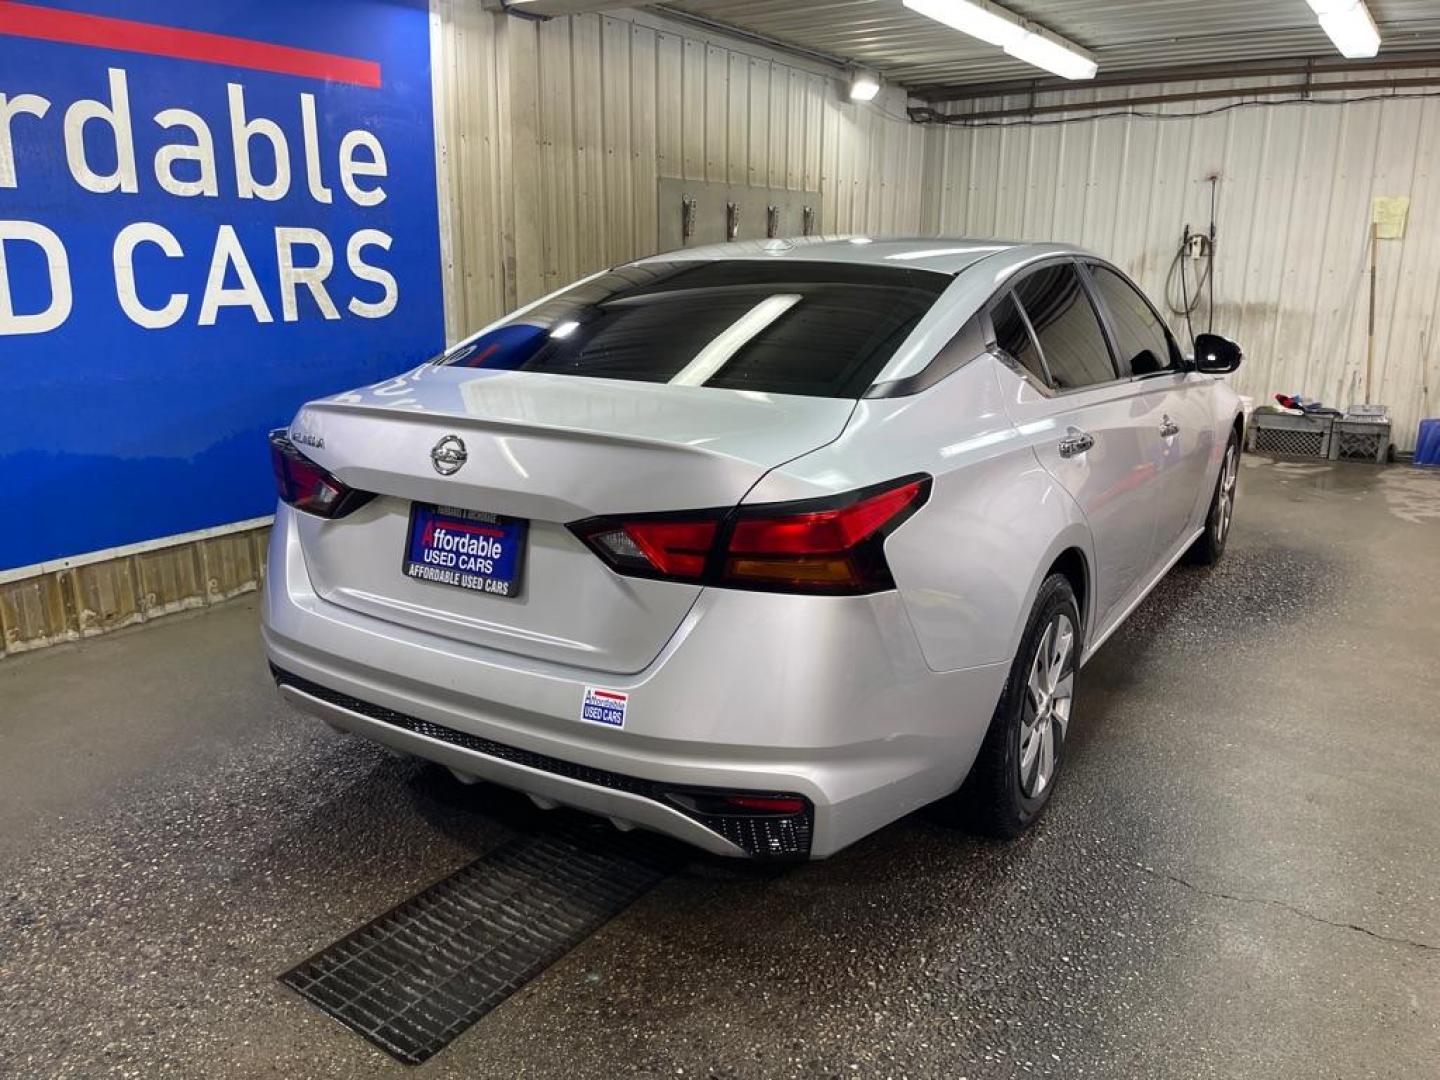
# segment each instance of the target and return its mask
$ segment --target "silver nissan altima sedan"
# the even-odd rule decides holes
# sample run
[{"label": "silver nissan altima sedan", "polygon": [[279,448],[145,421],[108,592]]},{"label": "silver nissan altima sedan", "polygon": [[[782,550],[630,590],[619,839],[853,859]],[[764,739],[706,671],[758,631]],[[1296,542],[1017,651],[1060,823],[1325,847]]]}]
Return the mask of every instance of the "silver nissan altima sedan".
[{"label": "silver nissan altima sedan", "polygon": [[1178,559],[1218,560],[1232,520],[1242,415],[1237,397],[1219,377],[1241,361],[1234,343],[1203,334],[1187,359],[1147,298],[1112,264],[1071,246],[954,240],[837,238],[732,243],[651,257],[588,277],[487,327],[431,362],[389,381],[309,403],[270,441],[279,495],[263,603],[264,644],[282,695],[339,728],[528,794],[543,807],[564,805],[674,836],[721,855],[822,858],[922,805],[946,798],[977,830],[1012,837],[1037,819],[1058,783],[1079,669]]}]

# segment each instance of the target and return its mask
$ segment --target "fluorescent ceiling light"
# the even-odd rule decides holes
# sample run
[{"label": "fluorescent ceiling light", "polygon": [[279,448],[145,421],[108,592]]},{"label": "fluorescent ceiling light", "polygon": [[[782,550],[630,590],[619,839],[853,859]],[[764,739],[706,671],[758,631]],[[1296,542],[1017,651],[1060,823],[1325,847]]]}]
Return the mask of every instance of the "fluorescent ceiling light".
[{"label": "fluorescent ceiling light", "polygon": [[1364,0],[1308,0],[1310,7],[1318,15],[1320,24],[1339,52],[1347,58],[1355,59],[1373,57],[1378,53],[1381,40],[1377,27]]},{"label": "fluorescent ceiling light", "polygon": [[1021,60],[1065,78],[1073,80],[1091,79],[1097,74],[1098,66],[1094,60],[1040,33],[1030,32],[1014,44],[1005,48],[1007,53]]},{"label": "fluorescent ceiling light", "polygon": [[982,0],[903,0],[905,6],[921,14],[1003,49],[1017,40],[1025,31],[1023,20]]},{"label": "fluorescent ceiling light", "polygon": [[879,93],[881,86],[878,77],[872,73],[863,71],[858,71],[852,77],[849,88],[849,96],[851,100],[863,102],[873,100]]},{"label": "fluorescent ceiling light", "polygon": [[1000,48],[1009,55],[1072,81],[1094,78],[1099,65],[1089,52],[1032,22],[1025,20],[988,0],[903,0],[904,5],[914,11]]}]

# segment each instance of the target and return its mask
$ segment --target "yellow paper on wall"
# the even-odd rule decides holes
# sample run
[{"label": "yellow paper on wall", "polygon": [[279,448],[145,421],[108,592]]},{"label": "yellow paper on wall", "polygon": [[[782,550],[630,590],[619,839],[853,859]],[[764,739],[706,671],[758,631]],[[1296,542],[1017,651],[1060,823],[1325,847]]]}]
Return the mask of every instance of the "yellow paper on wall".
[{"label": "yellow paper on wall", "polygon": [[1375,225],[1378,238],[1385,239],[1401,239],[1404,235],[1410,200],[1407,196],[1375,196],[1372,205],[1372,220]]}]

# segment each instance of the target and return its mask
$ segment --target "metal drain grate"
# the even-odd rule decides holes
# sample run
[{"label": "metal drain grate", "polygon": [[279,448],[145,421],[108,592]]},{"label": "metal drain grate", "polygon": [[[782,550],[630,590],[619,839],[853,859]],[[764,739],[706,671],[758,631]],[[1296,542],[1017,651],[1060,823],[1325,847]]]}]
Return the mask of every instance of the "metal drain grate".
[{"label": "metal drain grate", "polygon": [[412,1065],[423,1062],[671,872],[676,864],[675,848],[657,838],[573,828],[509,842],[280,976],[280,981],[401,1061]]}]

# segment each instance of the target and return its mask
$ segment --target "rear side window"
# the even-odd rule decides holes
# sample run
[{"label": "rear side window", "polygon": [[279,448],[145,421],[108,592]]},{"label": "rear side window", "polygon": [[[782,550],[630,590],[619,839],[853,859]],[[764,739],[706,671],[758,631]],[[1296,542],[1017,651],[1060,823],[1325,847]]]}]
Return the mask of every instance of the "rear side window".
[{"label": "rear side window", "polygon": [[1014,294],[1029,318],[1051,377],[1051,385],[1058,390],[1068,390],[1114,380],[1117,374],[1094,308],[1081,282],[1077,268],[1073,264],[1065,263],[1041,268],[1027,276],[1014,287]]},{"label": "rear side window", "polygon": [[1145,299],[1128,281],[1107,267],[1092,265],[1090,269],[1101,302],[1108,313],[1122,363],[1134,375],[1141,376],[1165,371],[1178,366],[1170,338],[1162,322]]},{"label": "rear side window", "polygon": [[1042,384],[1048,381],[1034,341],[1013,298],[1007,293],[991,307],[990,314],[998,346],[1016,360]]},{"label": "rear side window", "polygon": [[454,350],[440,362],[461,366],[827,397],[860,397],[951,280],[950,275],[921,270],[797,261],[719,260],[654,263],[621,268],[579,285]]}]

